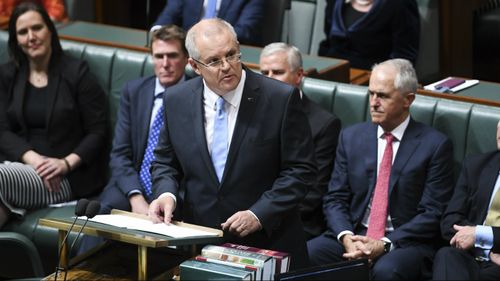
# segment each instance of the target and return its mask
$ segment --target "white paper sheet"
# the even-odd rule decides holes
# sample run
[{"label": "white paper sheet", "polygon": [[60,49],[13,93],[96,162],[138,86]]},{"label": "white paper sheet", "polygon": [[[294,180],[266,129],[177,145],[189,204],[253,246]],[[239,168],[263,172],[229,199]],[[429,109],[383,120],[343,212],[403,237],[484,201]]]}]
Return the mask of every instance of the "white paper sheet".
[{"label": "white paper sheet", "polygon": [[[98,215],[89,220],[91,221],[119,227],[131,229],[160,234],[176,238],[182,238],[200,236],[217,236],[217,234],[187,227],[183,227],[172,224],[167,225],[163,223],[154,224],[154,223],[148,220],[123,215],[115,214],[110,214],[106,215]],[[86,217],[82,215],[81,219],[86,219]]]},{"label": "white paper sheet", "polygon": [[[479,83],[479,80],[478,80],[472,79],[474,80],[465,80],[465,82],[457,86],[450,89],[450,91],[454,93],[464,89],[472,86]],[[435,89],[435,85],[439,85],[438,84],[443,82],[448,79],[452,78],[454,77],[448,77],[446,78],[428,85],[424,86],[424,89],[432,91],[438,91]]]}]

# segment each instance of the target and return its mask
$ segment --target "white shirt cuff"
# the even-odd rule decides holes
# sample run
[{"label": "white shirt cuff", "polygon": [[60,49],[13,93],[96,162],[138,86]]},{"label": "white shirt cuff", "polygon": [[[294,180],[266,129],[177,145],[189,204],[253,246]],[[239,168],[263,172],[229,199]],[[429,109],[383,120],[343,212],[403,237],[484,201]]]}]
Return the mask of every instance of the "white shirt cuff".
[{"label": "white shirt cuff", "polygon": [[345,230],[341,232],[337,235],[337,238],[338,242],[342,244],[342,237],[347,234],[355,235],[354,234],[353,232],[348,230]]},{"label": "white shirt cuff", "polygon": [[176,204],[176,196],[173,194],[169,192],[164,192],[166,193],[162,193],[158,198],[159,199],[164,197],[167,196],[171,197],[174,201],[175,206]]},{"label": "white shirt cuff", "polygon": [[493,246],[493,233],[492,228],[491,226],[477,225],[475,229],[475,237],[476,235],[475,243],[475,247],[478,248],[490,250]]}]

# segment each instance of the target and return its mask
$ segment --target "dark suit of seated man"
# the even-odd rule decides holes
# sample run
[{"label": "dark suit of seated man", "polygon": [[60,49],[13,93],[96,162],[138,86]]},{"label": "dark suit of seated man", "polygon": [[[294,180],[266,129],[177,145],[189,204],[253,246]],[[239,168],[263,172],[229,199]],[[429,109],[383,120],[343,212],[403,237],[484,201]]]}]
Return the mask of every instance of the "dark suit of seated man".
[{"label": "dark suit of seated man", "polygon": [[[341,127],[340,119],[333,114],[325,110],[321,106],[310,99],[301,91],[301,102],[302,108],[308,119],[312,135],[316,160],[318,169],[318,176],[315,184],[309,188],[305,198],[300,204],[299,209],[306,236],[308,240],[322,234],[326,229],[326,222],[323,213],[323,197],[326,192],[334,161],[337,142]],[[304,71],[302,65],[302,57],[300,51],[296,47],[281,42],[268,44],[261,52],[259,66],[262,74],[289,84],[300,89],[301,84],[304,77]]]},{"label": "dark suit of seated man", "polygon": [[[434,280],[498,280],[500,276],[500,174],[500,151],[493,152],[469,156],[464,160],[461,173],[452,197],[441,221],[441,228],[443,237],[450,242],[451,247],[441,248],[436,255],[434,265]],[[497,126],[497,146],[500,150],[500,121]]]},{"label": "dark suit of seated man", "polygon": [[156,199],[150,205],[149,216],[156,222],[170,223],[181,182],[185,190],[183,209],[183,218],[185,222],[223,229],[225,241],[262,248],[288,252],[292,255],[290,268],[304,267],[308,265],[306,242],[298,211],[298,205],[304,197],[308,188],[316,179],[317,171],[315,163],[311,133],[306,117],[301,109],[299,90],[288,85],[253,72],[242,66],[239,44],[233,26],[220,19],[204,19],[187,31],[186,44],[190,56],[189,63],[200,76],[168,89],[165,96],[165,121],[155,153],[156,158],[152,166],[153,188]]},{"label": "dark suit of seated man", "polygon": [[371,122],[361,123],[345,129],[341,132],[332,176],[324,202],[324,210],[327,220],[328,230],[322,235],[307,242],[312,264],[324,264],[348,259],[367,258],[372,262],[372,276],[374,280],[416,279],[430,277],[431,261],[435,251],[433,243],[439,236],[439,221],[452,192],[452,144],[446,136],[430,127],[412,119],[409,112],[410,106],[414,100],[417,87],[417,77],[410,62],[403,59],[392,59],[375,66],[372,71],[369,84]]},{"label": "dark suit of seated man", "polygon": [[184,45],[186,35],[182,29],[174,25],[168,25],[157,30],[152,34],[151,43],[151,51],[155,75],[130,81],[124,87],[122,91],[110,160],[112,176],[108,184],[100,196],[101,204],[101,213],[109,213],[112,208],[130,211],[141,214],[147,214],[149,203],[153,199],[146,189],[146,185],[151,185],[151,179],[147,184],[151,159],[145,157],[148,146],[152,146],[150,154],[154,144],[148,144],[153,140],[149,138],[156,115],[160,112],[163,102],[162,96],[165,89],[185,80],[184,72],[188,59],[188,55]]},{"label": "dark suit of seated man", "polygon": [[174,24],[179,25],[186,31],[203,18],[217,17],[223,19],[233,25],[240,43],[252,45],[260,45],[262,38],[262,29],[264,2],[266,0],[219,0],[214,1],[216,6],[212,12],[209,11],[210,0],[168,0],[167,4],[158,17],[156,21],[153,25],[153,30],[157,25]]}]

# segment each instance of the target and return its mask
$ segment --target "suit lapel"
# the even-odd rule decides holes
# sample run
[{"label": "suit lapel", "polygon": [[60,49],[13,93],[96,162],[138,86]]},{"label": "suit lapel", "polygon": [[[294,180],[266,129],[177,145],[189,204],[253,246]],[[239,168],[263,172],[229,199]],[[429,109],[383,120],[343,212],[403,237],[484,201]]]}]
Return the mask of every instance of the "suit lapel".
[{"label": "suit lapel", "polygon": [[25,95],[26,86],[28,77],[28,71],[26,67],[22,67],[18,73],[15,79],[16,80],[13,87],[13,96],[12,96],[14,112],[15,112],[17,116],[17,120],[20,120],[20,123],[24,130],[26,130],[26,125],[24,119],[23,111],[23,107]]},{"label": "suit lapel", "polygon": [[246,70],[247,74],[239,109],[237,119],[232,137],[227,159],[222,180],[223,183],[227,173],[230,172],[232,166],[237,157],[240,146],[246,133],[247,129],[252,122],[252,118],[259,102],[259,100],[258,83],[255,79],[254,75],[250,70]]},{"label": "suit lapel", "polygon": [[[476,208],[481,212],[477,217],[481,219],[481,221],[476,223],[482,224],[484,221],[487,215],[489,204],[492,194],[498,175],[500,168],[500,153],[497,153],[488,163],[485,167],[481,173],[479,177],[477,195],[477,203],[480,208]],[[480,206],[485,206],[481,208]]]},{"label": "suit lapel", "polygon": [[[59,75],[60,71],[58,67],[53,67],[51,71],[49,73],[47,91],[48,89],[47,97],[47,101],[48,101],[47,105],[46,120],[47,127],[50,131],[50,126],[52,117],[53,117],[52,113],[53,113],[57,97],[59,93],[58,88],[59,88],[61,76]],[[69,93],[67,94],[71,95],[74,93]]]},{"label": "suit lapel", "polygon": [[228,8],[231,2],[230,0],[222,0],[221,3],[219,11],[217,15],[218,18],[224,18]]},{"label": "suit lapel", "polygon": [[401,171],[416,150],[420,143],[418,136],[420,132],[416,126],[415,120],[411,119],[410,118],[410,122],[404,134],[400,144],[393,164],[391,170],[390,182],[389,187],[389,196],[393,189],[401,174]]},{"label": "suit lapel", "polygon": [[195,137],[195,142],[196,144],[202,152],[200,156],[205,164],[212,180],[216,185],[219,185],[219,181],[208,150],[208,146],[206,141],[204,113],[203,92],[203,85],[201,77],[197,86],[191,89],[191,109],[192,114],[193,126]]},{"label": "suit lapel", "polygon": [[137,118],[139,126],[139,132],[142,132],[140,138],[140,146],[138,147],[146,148],[149,135],[149,130],[151,119],[151,115],[153,107],[154,101],[155,77],[147,81],[146,87],[142,87],[136,99],[131,100],[131,102],[137,102],[139,110],[137,112],[137,116],[134,117]]},{"label": "suit lapel", "polygon": [[[373,190],[374,190],[377,178],[377,154],[378,146],[377,129],[377,125],[373,124],[368,124],[368,129],[364,135],[364,139],[363,142],[368,144],[365,149],[362,153],[365,158],[365,167],[369,185],[368,188],[368,194],[372,194]],[[366,198],[372,198],[371,197]]]}]

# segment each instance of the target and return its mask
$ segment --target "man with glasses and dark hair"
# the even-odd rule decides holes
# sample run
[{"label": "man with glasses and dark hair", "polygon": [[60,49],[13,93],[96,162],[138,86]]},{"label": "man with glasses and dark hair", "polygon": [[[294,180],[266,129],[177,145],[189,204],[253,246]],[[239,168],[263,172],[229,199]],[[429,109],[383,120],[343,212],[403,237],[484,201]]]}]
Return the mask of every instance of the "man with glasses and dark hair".
[{"label": "man with glasses and dark hair", "polygon": [[184,83],[168,89],[165,96],[165,125],[161,132],[152,167],[154,197],[159,198],[150,203],[149,214],[153,221],[169,223],[175,208],[180,184],[184,187],[183,218],[185,222],[222,229],[227,242],[292,253],[291,269],[308,266],[306,242],[297,206],[314,183],[317,173],[310,130],[307,119],[301,109],[299,91],[291,86],[255,73],[244,67],[240,61],[240,50],[236,35],[231,25],[221,19],[206,19],[189,29],[186,40],[186,46],[190,55],[189,63],[200,76]]},{"label": "man with glasses and dark hair", "polygon": [[170,87],[185,80],[184,70],[188,60],[188,54],[184,46],[185,34],[182,29],[174,25],[170,25],[162,27],[154,32],[151,39],[151,53],[155,75],[134,80],[127,82],[122,90],[110,161],[112,176],[110,181],[100,196],[101,206],[101,213],[108,213],[113,209],[129,210],[135,213],[147,214],[150,200],[152,200],[150,168],[153,152],[157,139],[158,131],[162,124],[163,93]]}]

